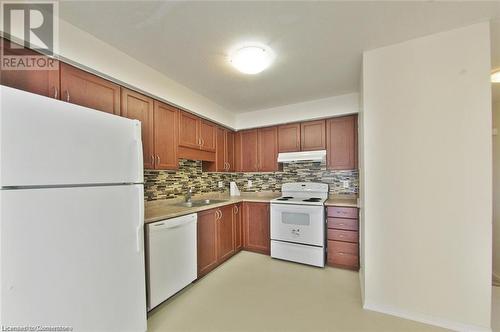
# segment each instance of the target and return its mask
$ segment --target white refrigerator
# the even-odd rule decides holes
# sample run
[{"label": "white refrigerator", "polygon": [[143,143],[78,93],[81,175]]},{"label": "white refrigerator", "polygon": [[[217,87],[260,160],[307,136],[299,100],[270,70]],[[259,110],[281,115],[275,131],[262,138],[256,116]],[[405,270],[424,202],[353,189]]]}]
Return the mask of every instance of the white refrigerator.
[{"label": "white refrigerator", "polygon": [[146,331],[146,307],[143,227],[144,219],[143,167],[140,122],[6,87],[0,87],[0,322],[4,328],[13,326],[70,328],[74,331]]}]

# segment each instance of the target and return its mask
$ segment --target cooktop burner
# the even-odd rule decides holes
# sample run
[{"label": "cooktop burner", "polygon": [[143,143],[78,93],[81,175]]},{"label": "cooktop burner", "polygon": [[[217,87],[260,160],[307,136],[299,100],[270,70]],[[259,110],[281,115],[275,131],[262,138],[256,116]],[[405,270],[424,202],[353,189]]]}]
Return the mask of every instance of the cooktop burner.
[{"label": "cooktop burner", "polygon": [[278,198],[277,200],[281,201],[285,201],[295,198],[291,196],[286,196],[284,197]]},{"label": "cooktop burner", "polygon": [[305,199],[302,201],[307,202],[318,202],[322,201],[322,198],[313,197],[311,198]]}]

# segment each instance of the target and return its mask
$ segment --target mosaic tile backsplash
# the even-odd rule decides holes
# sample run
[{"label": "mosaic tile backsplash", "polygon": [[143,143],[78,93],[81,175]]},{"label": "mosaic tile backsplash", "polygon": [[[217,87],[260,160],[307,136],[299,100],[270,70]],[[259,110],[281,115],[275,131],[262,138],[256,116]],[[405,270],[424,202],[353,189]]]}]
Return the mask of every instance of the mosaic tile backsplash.
[{"label": "mosaic tile backsplash", "polygon": [[[242,192],[280,191],[282,183],[295,182],[320,182],[329,184],[331,194],[358,194],[358,170],[342,171],[327,171],[325,163],[315,162],[299,162],[284,164],[283,171],[260,173],[244,173],[238,172],[232,173],[202,172],[202,161],[179,160],[179,171],[165,171],[145,170],[144,176],[145,186],[145,199],[149,201],[153,200],[183,197],[189,187],[193,188],[193,193],[198,194],[203,193],[228,191],[230,181],[235,181]],[[252,180],[252,187],[248,188],[248,180]],[[223,188],[217,187],[222,180]],[[346,180],[347,188],[343,187]]]}]

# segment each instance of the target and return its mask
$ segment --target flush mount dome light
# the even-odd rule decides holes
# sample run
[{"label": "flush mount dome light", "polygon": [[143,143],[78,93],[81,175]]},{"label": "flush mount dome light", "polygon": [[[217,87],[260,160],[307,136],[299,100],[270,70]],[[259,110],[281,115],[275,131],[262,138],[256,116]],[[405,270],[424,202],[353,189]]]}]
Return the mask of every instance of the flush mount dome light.
[{"label": "flush mount dome light", "polygon": [[261,72],[270,66],[273,60],[273,55],[272,51],[268,48],[263,47],[259,46],[246,46],[237,49],[230,54],[229,60],[232,65],[238,70],[243,73],[248,74],[256,74]]},{"label": "flush mount dome light", "polygon": [[500,70],[497,70],[497,71],[491,74],[491,82],[494,83],[500,83]]}]

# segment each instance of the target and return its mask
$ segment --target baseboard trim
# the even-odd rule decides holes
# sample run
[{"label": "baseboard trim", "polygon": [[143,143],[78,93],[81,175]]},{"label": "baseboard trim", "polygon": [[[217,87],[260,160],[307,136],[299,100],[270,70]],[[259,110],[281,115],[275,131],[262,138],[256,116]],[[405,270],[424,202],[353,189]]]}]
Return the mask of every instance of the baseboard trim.
[{"label": "baseboard trim", "polygon": [[412,312],[395,308],[391,306],[368,303],[364,302],[363,309],[382,313],[394,316],[419,322],[444,328],[462,332],[492,332],[491,327],[485,327],[472,325],[448,320],[437,317],[430,315],[419,313]]}]

